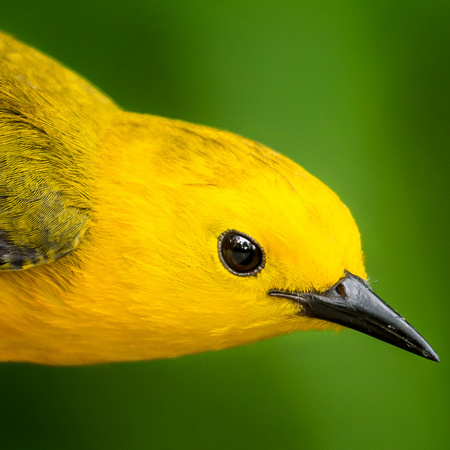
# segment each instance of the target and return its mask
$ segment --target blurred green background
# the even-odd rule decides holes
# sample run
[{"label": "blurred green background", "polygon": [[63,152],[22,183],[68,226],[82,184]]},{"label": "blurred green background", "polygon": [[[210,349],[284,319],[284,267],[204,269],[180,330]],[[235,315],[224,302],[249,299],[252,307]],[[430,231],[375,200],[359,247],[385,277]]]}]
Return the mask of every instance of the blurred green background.
[{"label": "blurred green background", "polygon": [[49,54],[85,76],[127,109],[172,117],[222,128],[253,138],[289,156],[332,187],[349,206],[361,229],[368,270],[377,293],[406,317],[428,339],[442,358],[439,365],[352,331],[298,333],[231,350],[159,361],[72,368],[54,368],[17,364],[0,364],[0,449],[18,449],[449,449],[450,436],[449,268],[450,21],[450,2],[444,0],[412,1],[215,1],[153,1],[149,0],[105,1],[1,1],[0,28]]}]

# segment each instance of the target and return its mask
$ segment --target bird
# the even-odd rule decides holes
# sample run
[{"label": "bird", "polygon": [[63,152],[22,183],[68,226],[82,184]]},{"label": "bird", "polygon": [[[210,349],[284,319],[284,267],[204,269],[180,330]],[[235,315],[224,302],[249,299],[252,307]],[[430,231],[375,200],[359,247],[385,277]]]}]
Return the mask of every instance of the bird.
[{"label": "bird", "polygon": [[350,211],[331,189],[290,159],[254,141],[226,131],[157,116],[127,112],[83,78],[46,55],[0,31],[0,361],[25,362],[48,365],[82,365],[167,358],[238,346],[294,331],[351,328],[431,360],[440,361],[435,351],[409,323],[372,291],[366,274],[360,234]]}]

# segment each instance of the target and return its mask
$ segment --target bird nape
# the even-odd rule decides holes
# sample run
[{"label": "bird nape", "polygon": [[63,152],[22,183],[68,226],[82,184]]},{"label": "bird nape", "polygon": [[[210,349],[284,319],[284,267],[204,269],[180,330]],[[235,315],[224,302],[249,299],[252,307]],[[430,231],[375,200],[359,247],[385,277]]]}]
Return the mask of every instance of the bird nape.
[{"label": "bird nape", "polygon": [[439,356],[412,326],[374,294],[366,279],[359,233],[349,210],[330,189],[289,159],[257,143],[231,133],[169,119],[126,112],[82,78],[41,53],[0,32],[0,348],[0,360],[62,365],[162,358],[231,347],[298,330],[352,328],[437,362]]}]

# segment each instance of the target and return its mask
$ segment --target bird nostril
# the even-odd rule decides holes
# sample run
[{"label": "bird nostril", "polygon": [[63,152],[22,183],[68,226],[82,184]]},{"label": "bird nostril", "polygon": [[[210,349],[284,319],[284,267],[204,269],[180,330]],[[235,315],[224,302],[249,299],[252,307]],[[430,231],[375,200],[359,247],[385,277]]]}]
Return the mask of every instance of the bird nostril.
[{"label": "bird nostril", "polygon": [[346,289],[345,289],[344,285],[340,283],[336,287],[336,289],[340,296],[345,298],[346,297],[347,297]]}]

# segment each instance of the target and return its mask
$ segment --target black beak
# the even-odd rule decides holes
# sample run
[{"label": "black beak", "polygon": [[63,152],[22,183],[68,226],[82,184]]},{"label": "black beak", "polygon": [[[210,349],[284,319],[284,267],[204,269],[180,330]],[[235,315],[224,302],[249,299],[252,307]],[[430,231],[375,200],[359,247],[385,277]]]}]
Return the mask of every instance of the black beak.
[{"label": "black beak", "polygon": [[389,306],[373,292],[366,281],[346,271],[346,275],[328,290],[322,293],[299,293],[276,290],[269,291],[269,295],[286,298],[296,301],[301,308],[298,315],[329,321],[364,333],[408,351],[440,363],[439,356],[419,333],[401,316]]}]

